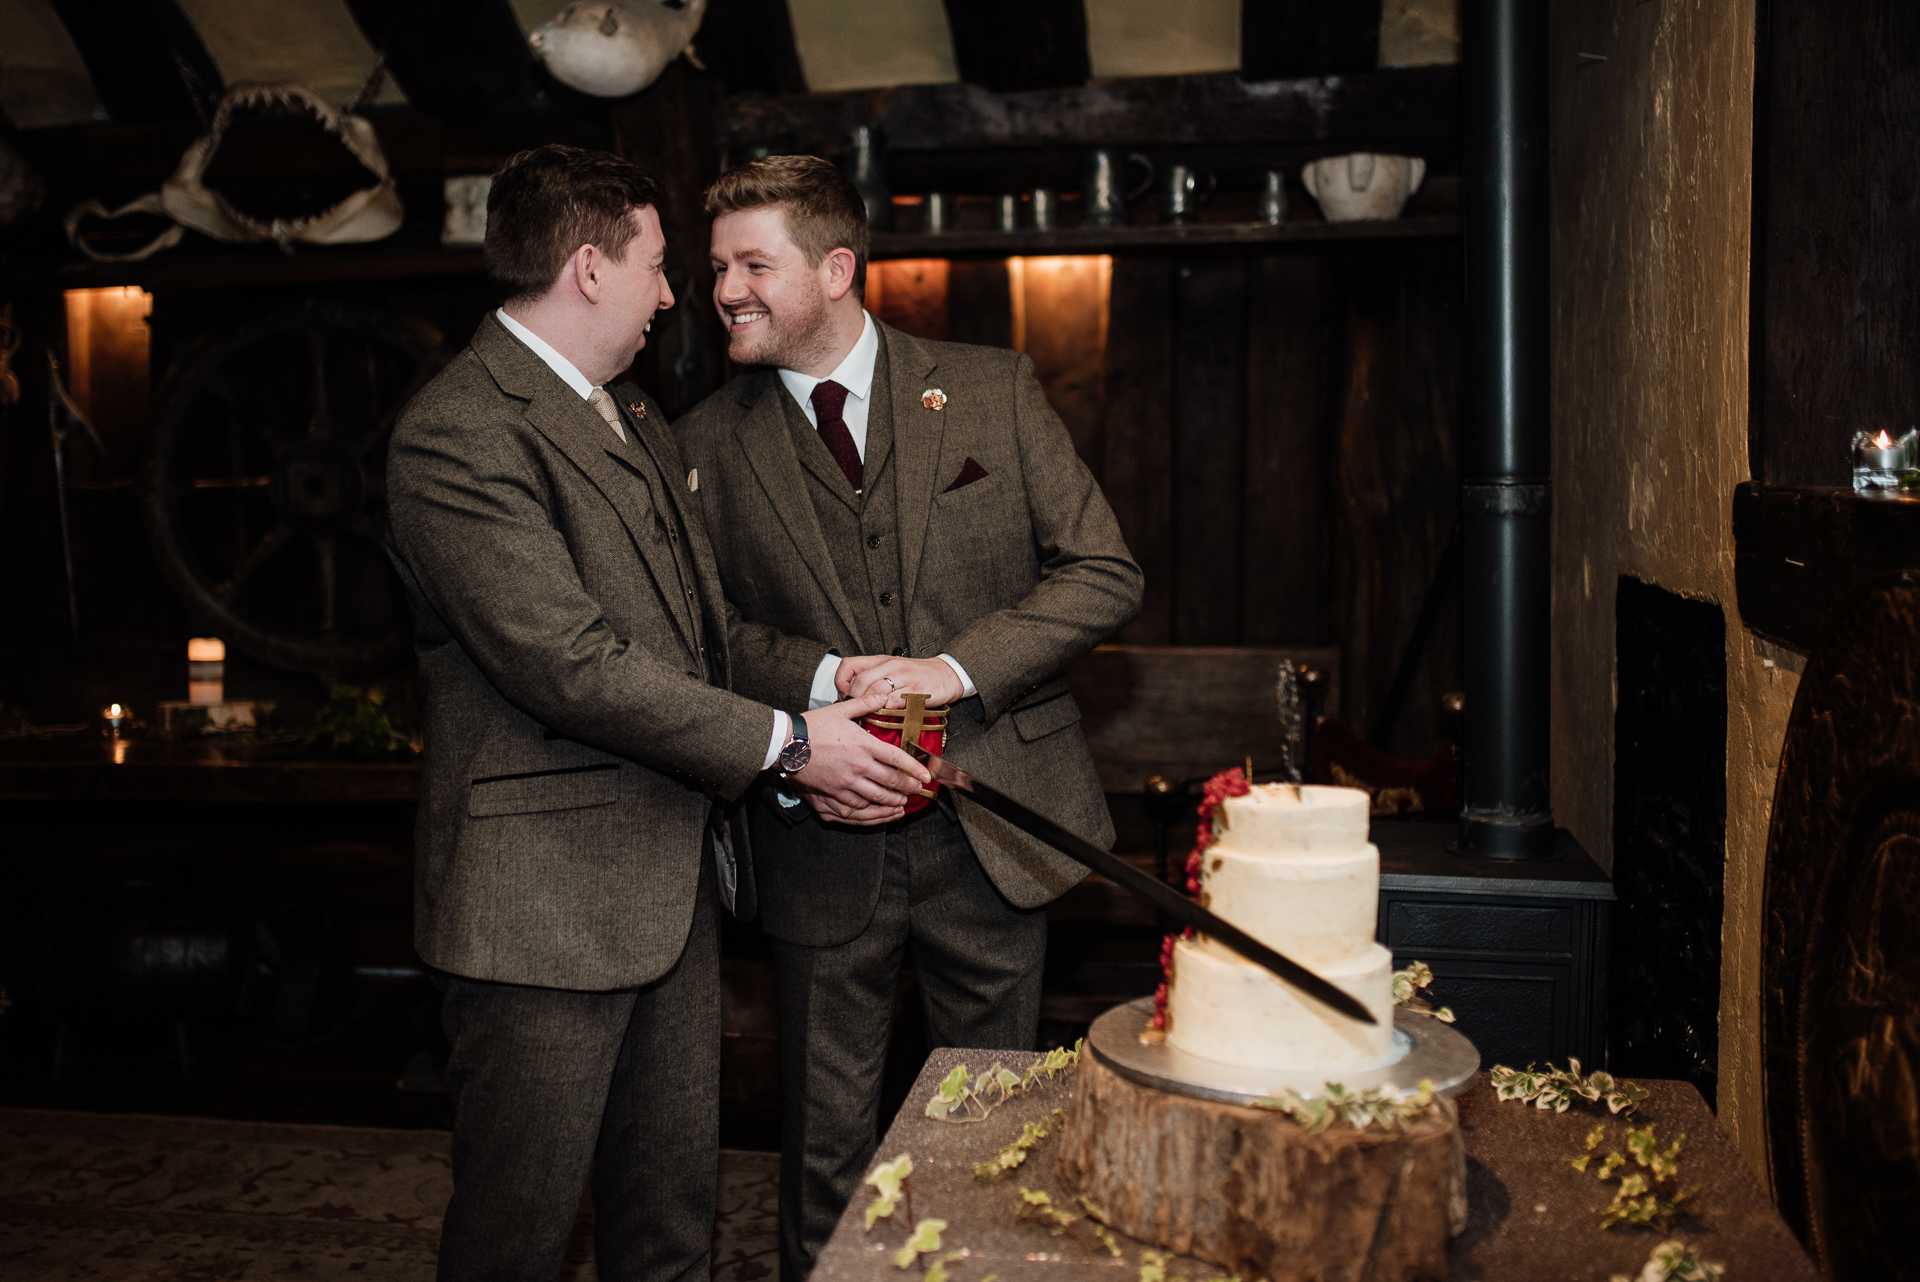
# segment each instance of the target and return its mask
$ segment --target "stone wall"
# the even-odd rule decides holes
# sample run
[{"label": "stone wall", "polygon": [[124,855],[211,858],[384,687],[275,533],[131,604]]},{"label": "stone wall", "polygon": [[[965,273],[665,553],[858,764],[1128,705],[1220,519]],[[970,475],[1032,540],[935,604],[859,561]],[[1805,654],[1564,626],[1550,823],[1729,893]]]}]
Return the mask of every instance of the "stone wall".
[{"label": "stone wall", "polygon": [[1759,1038],[1761,889],[1768,816],[1785,723],[1797,682],[1789,654],[1761,655],[1740,621],[1734,587],[1730,511],[1734,486],[1747,478],[1748,327],[1754,34],[1752,6],[1704,0],[1555,0],[1551,30],[1554,524],[1553,780],[1556,815],[1604,864],[1611,864],[1616,584],[1622,574],[1721,605],[1727,619],[1727,846],[1720,1027],[1720,1120],[1754,1170],[1766,1178]]}]

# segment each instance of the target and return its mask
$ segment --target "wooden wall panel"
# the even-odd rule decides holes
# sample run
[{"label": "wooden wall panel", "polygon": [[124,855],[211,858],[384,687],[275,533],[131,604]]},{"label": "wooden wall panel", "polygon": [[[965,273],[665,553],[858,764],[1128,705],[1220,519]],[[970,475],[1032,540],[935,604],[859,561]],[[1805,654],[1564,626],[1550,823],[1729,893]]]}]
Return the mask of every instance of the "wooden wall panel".
[{"label": "wooden wall panel", "polygon": [[1248,317],[1247,401],[1241,601],[1243,645],[1313,645],[1326,640],[1325,507],[1326,475],[1321,426],[1324,417],[1321,258],[1315,253],[1269,255],[1253,262]]},{"label": "wooden wall panel", "polygon": [[1176,269],[1173,312],[1172,551],[1176,566],[1170,640],[1181,645],[1227,645],[1240,643],[1242,532],[1245,469],[1247,270],[1244,259],[1182,261]]},{"label": "wooden wall panel", "polygon": [[1106,395],[1108,409],[1102,480],[1130,549],[1145,574],[1145,601],[1140,615],[1115,640],[1136,644],[1168,644],[1172,639],[1174,561],[1171,531],[1173,380],[1173,265],[1164,259],[1118,257],[1113,270],[1109,324]]},{"label": "wooden wall panel", "polygon": [[1012,286],[1018,294],[1016,345],[1032,359],[1051,405],[1065,422],[1079,454],[1096,476],[1101,474],[1104,453],[1106,350],[1112,259],[1104,255],[1030,258],[1012,261]]},{"label": "wooden wall panel", "polygon": [[950,264],[948,283],[948,337],[950,341],[1005,348],[1013,346],[1008,271],[1005,260],[955,261]]},{"label": "wooden wall panel", "polygon": [[1757,167],[1755,258],[1756,409],[1750,452],[1754,479],[1777,485],[1849,485],[1848,441],[1856,430],[1900,432],[1920,418],[1920,262],[1920,184],[1915,183],[1914,139],[1920,132],[1920,7],[1902,0],[1775,0],[1763,10],[1763,57]]},{"label": "wooden wall panel", "polygon": [[[1386,695],[1459,513],[1456,449],[1458,344],[1461,311],[1457,246],[1384,247],[1328,256],[1328,271],[1335,274],[1343,369],[1331,457],[1332,623],[1345,652],[1343,700],[1350,726],[1365,734]],[[1458,611],[1450,605],[1440,619],[1407,701],[1408,710],[1381,746],[1411,757],[1431,748],[1438,697],[1458,683]]]},{"label": "wooden wall panel", "polygon": [[866,309],[887,324],[916,337],[944,342],[948,337],[950,263],[943,259],[907,259],[869,263],[865,299]]}]

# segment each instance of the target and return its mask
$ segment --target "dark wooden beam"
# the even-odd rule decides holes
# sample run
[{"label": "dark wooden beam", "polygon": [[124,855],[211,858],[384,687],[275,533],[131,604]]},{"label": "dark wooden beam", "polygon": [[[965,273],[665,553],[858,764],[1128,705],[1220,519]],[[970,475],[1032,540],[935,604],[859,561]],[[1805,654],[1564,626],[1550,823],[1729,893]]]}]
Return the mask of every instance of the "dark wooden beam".
[{"label": "dark wooden beam", "polygon": [[1090,75],[1084,0],[944,0],[961,79],[996,93],[1081,86]]},{"label": "dark wooden beam", "polygon": [[455,172],[491,170],[515,151],[551,142],[605,150],[613,148],[608,101],[561,85],[536,64],[508,0],[348,0],[358,22],[380,52],[416,110],[442,124],[445,167]]},{"label": "dark wooden beam", "polygon": [[104,106],[115,121],[143,122],[199,119],[207,115],[224,90],[224,81],[192,24],[172,0],[52,0],[55,10],[78,49]]},{"label": "dark wooden beam", "polygon": [[880,124],[892,150],[1283,143],[1296,141],[1390,143],[1458,136],[1457,67],[1439,66],[1254,83],[1232,73],[1119,80],[1082,87],[1000,94],[967,83],[775,98],[752,95],[727,99],[718,122],[730,148],[763,143],[818,153],[840,147],[845,133],[857,123]]},{"label": "dark wooden beam", "polygon": [[1740,615],[1746,627],[1802,653],[1812,653],[1832,610],[1865,581],[1890,571],[1920,567],[1920,501],[1862,499],[1849,488],[1787,488],[1746,482],[1737,487],[1733,505],[1736,587]]},{"label": "dark wooden beam", "polygon": [[1242,0],[1242,75],[1256,80],[1366,72],[1377,66],[1382,0]]},{"label": "dark wooden beam", "polygon": [[784,0],[711,0],[694,44],[702,61],[716,79],[724,93],[803,94],[807,89],[794,38],[789,13]]},{"label": "dark wooden beam", "polygon": [[725,335],[712,305],[713,277],[709,254],[709,223],[699,195],[718,174],[718,156],[713,144],[710,78],[682,59],[674,61],[650,88],[613,104],[614,150],[655,173],[670,194],[667,206],[659,211],[667,243],[666,272],[676,296],[676,306],[656,318],[647,345],[634,365],[634,377],[659,400],[671,419],[681,416],[723,383]]}]

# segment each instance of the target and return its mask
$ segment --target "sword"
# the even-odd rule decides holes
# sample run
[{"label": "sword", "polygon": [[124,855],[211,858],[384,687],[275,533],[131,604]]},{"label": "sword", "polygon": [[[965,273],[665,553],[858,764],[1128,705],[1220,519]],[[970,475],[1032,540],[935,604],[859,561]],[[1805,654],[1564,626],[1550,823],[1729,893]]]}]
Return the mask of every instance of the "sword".
[{"label": "sword", "polygon": [[1185,926],[1204,932],[1318,1001],[1359,1022],[1376,1025],[1376,1018],[1354,997],[1236,927],[1159,880],[1144,873],[961,770],[942,757],[931,754],[917,743],[902,745],[926,766],[937,782],[964,793],[977,804],[1098,873]]}]

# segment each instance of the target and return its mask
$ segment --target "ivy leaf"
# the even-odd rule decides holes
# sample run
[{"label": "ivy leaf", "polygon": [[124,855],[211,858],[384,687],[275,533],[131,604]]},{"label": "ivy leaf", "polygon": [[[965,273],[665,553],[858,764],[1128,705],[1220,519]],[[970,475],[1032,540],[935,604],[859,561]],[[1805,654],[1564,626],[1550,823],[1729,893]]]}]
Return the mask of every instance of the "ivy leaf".
[{"label": "ivy leaf", "polygon": [[905,1269],[911,1266],[920,1254],[938,1250],[941,1246],[941,1234],[948,1224],[944,1220],[929,1218],[916,1224],[906,1244],[893,1256],[893,1261],[898,1268]]},{"label": "ivy leaf", "polygon": [[894,1160],[877,1166],[864,1182],[877,1190],[878,1195],[866,1210],[865,1227],[870,1231],[878,1219],[890,1217],[898,1203],[905,1180],[910,1176],[913,1166],[910,1154],[903,1153]]},{"label": "ivy leaf", "polygon": [[923,1274],[924,1282],[947,1282],[946,1266],[957,1261],[966,1258],[965,1253],[957,1251],[947,1254],[934,1261]]},{"label": "ivy leaf", "polygon": [[1166,1274],[1166,1267],[1169,1257],[1157,1251],[1143,1250],[1139,1275],[1139,1282],[1165,1282]]}]

